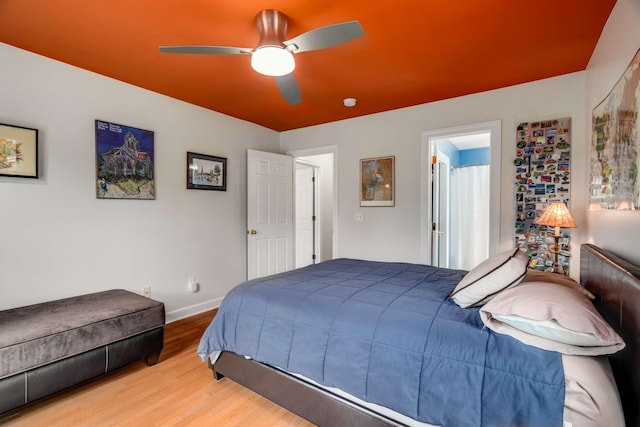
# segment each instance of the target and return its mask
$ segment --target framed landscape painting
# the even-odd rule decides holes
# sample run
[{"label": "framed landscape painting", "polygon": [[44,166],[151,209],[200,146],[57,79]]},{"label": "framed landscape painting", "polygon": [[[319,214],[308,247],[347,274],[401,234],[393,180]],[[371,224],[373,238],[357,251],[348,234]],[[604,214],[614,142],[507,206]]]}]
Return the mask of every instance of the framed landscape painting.
[{"label": "framed landscape painting", "polygon": [[226,181],[227,159],[222,157],[213,156],[189,152],[187,152],[187,189],[211,190],[226,191]]}]

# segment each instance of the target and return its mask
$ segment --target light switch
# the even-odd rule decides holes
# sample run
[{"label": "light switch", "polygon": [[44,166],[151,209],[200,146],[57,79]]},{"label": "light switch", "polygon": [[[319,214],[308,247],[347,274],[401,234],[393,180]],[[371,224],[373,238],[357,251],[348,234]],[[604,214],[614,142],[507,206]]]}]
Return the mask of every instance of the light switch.
[{"label": "light switch", "polygon": [[364,219],[364,214],[362,213],[355,213],[355,214],[354,218],[356,222],[362,222]]}]

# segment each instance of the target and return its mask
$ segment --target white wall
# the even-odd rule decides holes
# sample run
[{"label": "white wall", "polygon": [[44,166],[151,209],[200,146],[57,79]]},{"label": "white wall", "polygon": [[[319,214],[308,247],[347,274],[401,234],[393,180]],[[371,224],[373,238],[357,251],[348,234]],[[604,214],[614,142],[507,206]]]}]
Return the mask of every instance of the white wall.
[{"label": "white wall", "polygon": [[[573,156],[572,161],[573,172],[577,177],[584,176],[586,140],[585,134],[584,85],[584,71],[511,87],[423,105],[285,132],[281,133],[281,146],[284,151],[334,144],[339,145],[338,246],[335,256],[365,258],[385,261],[398,260],[410,262],[420,262],[420,153],[421,133],[425,131],[494,120],[502,120],[502,183],[500,248],[505,249],[514,245],[514,184],[515,130],[518,123],[564,117],[572,117]],[[363,158],[394,155],[396,159],[396,207],[359,207],[358,189],[359,160]],[[572,209],[578,211],[584,209],[585,197],[577,197],[585,187],[584,180],[578,179],[572,187]],[[355,212],[364,212],[364,222],[354,222]],[[584,227],[584,215],[575,215],[579,227]],[[579,241],[582,228],[574,231],[573,238]],[[572,269],[577,272],[578,267],[573,260]]]},{"label": "white wall", "polygon": [[[0,309],[112,288],[122,288],[138,292],[151,285],[153,297],[164,302],[170,320],[215,306],[231,287],[246,278],[246,148],[277,152],[280,146],[278,133],[256,125],[207,110],[30,53],[0,43],[0,122],[38,129],[41,161],[39,180],[0,178]],[[156,200],[97,200],[95,194],[95,118],[155,131]],[[228,157],[227,192],[185,190],[186,151]],[[187,293],[187,279],[194,275],[202,287],[199,293]]]},{"label": "white wall", "polygon": [[[618,0],[600,37],[586,71],[586,130],[587,135],[591,135],[591,121],[592,111],[607,95],[621,76],[640,47],[640,3],[636,0]],[[635,263],[640,263],[640,212],[632,211],[595,211],[586,211],[588,230],[587,240],[613,252]],[[586,180],[588,180],[589,160],[588,155],[585,160]]]}]

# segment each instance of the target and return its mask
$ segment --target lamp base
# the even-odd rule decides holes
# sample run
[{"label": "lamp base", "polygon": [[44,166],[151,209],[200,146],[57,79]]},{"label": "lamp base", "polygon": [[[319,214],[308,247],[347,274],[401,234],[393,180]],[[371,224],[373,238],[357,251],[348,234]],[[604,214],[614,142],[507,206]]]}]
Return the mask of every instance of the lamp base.
[{"label": "lamp base", "polygon": [[559,240],[561,236],[562,235],[556,234],[554,236],[555,242],[554,259],[553,273],[565,274],[563,269],[560,267],[559,262]]}]

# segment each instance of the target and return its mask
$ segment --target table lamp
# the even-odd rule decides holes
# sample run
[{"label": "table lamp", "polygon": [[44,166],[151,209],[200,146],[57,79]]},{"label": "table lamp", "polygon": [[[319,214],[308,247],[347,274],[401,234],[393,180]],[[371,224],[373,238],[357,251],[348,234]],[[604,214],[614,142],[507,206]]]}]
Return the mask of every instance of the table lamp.
[{"label": "table lamp", "polygon": [[560,268],[558,260],[559,250],[560,228],[575,228],[576,225],[565,203],[561,202],[554,202],[548,206],[539,218],[534,222],[537,224],[549,227],[555,227],[555,232],[553,237],[555,238],[555,255],[553,272],[564,274],[564,271]]}]

